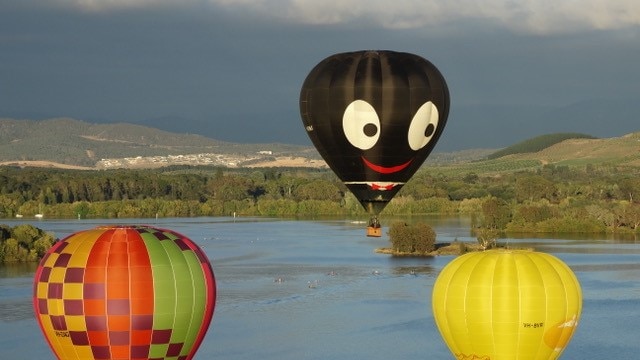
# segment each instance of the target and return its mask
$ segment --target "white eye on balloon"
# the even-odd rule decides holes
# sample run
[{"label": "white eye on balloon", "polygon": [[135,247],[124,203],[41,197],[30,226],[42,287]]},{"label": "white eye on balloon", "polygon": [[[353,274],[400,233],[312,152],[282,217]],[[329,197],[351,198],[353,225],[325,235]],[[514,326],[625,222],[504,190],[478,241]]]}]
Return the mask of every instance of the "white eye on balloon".
[{"label": "white eye on balloon", "polygon": [[348,141],[354,146],[362,150],[367,150],[372,148],[377,142],[380,136],[380,120],[374,108],[368,102],[361,100],[356,100],[348,105],[343,115],[343,119],[342,124],[344,133]]},{"label": "white eye on balloon", "polygon": [[435,133],[438,125],[439,115],[438,110],[434,104],[429,101],[422,105],[417,111],[410,123],[408,134],[408,143],[412,150],[416,151],[427,145]]}]

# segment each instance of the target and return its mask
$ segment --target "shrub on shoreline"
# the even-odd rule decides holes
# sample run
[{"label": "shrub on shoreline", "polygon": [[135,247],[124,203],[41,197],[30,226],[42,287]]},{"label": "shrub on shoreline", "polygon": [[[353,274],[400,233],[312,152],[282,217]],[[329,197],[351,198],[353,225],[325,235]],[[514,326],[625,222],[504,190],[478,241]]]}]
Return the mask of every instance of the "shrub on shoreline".
[{"label": "shrub on shoreline", "polygon": [[415,224],[408,224],[402,221],[398,221],[391,224],[389,228],[389,236],[393,250],[398,253],[423,254],[429,253],[435,250],[436,233],[430,226],[422,222],[419,222]]},{"label": "shrub on shoreline", "polygon": [[57,241],[52,235],[40,229],[28,224],[21,224],[12,228],[6,225],[0,225],[0,263],[9,263],[32,262],[39,261],[53,244]]}]

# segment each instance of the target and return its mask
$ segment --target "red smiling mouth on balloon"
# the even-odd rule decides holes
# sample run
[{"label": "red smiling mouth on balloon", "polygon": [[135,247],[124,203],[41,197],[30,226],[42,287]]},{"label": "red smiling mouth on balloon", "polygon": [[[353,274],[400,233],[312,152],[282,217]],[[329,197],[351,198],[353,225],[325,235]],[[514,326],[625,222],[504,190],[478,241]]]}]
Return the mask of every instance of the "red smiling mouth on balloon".
[{"label": "red smiling mouth on balloon", "polygon": [[364,164],[372,170],[383,174],[390,174],[398,172],[403,170],[411,163],[413,159],[411,159],[405,163],[399,165],[388,167],[377,165],[368,161],[365,157],[361,157]]}]

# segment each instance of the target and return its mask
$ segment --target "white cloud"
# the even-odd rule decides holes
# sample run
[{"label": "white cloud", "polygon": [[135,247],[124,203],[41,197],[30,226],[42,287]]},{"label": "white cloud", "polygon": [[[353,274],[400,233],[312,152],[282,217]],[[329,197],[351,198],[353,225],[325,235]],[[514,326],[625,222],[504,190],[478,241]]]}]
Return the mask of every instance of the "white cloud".
[{"label": "white cloud", "polygon": [[519,32],[545,33],[556,33],[594,30],[620,29],[640,26],[640,3],[636,0],[434,0],[234,0],[52,0],[89,11],[107,11],[115,9],[138,8],[162,5],[185,6],[201,5],[209,6],[213,9],[222,8],[240,13],[258,15],[283,21],[307,24],[347,24],[354,21],[365,22],[385,28],[425,28],[449,24],[456,25],[468,22],[499,26]]}]

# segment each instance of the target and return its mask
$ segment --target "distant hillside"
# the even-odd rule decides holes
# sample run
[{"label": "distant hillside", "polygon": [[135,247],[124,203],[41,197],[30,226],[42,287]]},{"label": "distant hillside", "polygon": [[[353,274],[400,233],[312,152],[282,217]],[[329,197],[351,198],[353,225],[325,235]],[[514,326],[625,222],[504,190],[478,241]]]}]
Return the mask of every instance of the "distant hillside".
[{"label": "distant hillside", "polygon": [[556,134],[541,135],[515,144],[491,154],[486,158],[491,159],[496,159],[504,156],[517,154],[534,153],[566,140],[571,139],[596,139],[593,136],[579,133],[554,133]]},{"label": "distant hillside", "polygon": [[466,174],[470,173],[483,174],[494,174],[536,170],[546,165],[578,167],[592,166],[599,167],[629,167],[640,168],[640,131],[619,137],[601,139],[583,138],[571,138],[554,144],[539,151],[506,155],[499,158],[488,159],[444,165],[434,168],[438,173],[449,174]]},{"label": "distant hillside", "polygon": [[160,156],[205,153],[232,154],[239,153],[252,153],[267,150],[285,154],[306,154],[310,157],[317,157],[317,153],[312,147],[278,144],[237,144],[215,140],[198,135],[177,134],[143,126],[123,123],[113,124],[93,124],[69,118],[60,118],[39,121],[6,119],[0,119],[0,162],[15,161],[50,161],[69,165],[94,166],[96,162],[104,158],[120,158],[142,156]]},{"label": "distant hillside", "polygon": [[[79,166],[89,169],[127,167],[154,167],[172,165],[192,165],[205,164],[217,166],[244,167],[326,167],[315,148],[308,146],[277,144],[241,144],[219,141],[199,135],[178,134],[133,124],[94,124],[66,118],[39,121],[0,119],[0,163],[22,166],[51,166],[72,168]],[[436,168],[440,171],[497,172],[539,167],[545,164],[560,164],[575,165],[594,164],[640,166],[640,131],[620,137],[599,139],[579,133],[562,133],[536,137],[496,152],[490,149],[478,149],[453,152],[436,152],[431,154],[425,163],[426,168]]]},{"label": "distant hillside", "polygon": [[552,105],[541,105],[534,102],[520,105],[491,104],[483,103],[467,105],[457,103],[452,109],[444,132],[438,144],[438,149],[459,149],[461,143],[468,148],[503,148],[533,137],[549,133],[562,132],[566,133],[577,132],[594,135],[599,138],[615,137],[640,130],[640,98],[635,94],[629,93],[629,98],[610,98],[602,97],[581,100],[572,104]]},{"label": "distant hillside", "polygon": [[432,152],[425,161],[424,166],[436,166],[463,163],[482,160],[487,158],[488,156],[496,151],[495,149],[470,149],[468,150],[464,150],[448,152]]},{"label": "distant hillside", "polygon": [[619,166],[627,166],[640,167],[640,132],[635,132],[624,136],[604,139],[589,139],[583,138],[579,139],[575,138],[566,140],[555,144],[536,153],[522,154],[515,157],[515,158],[536,160],[543,164],[567,165],[572,166],[583,166],[587,164],[596,165]]}]

